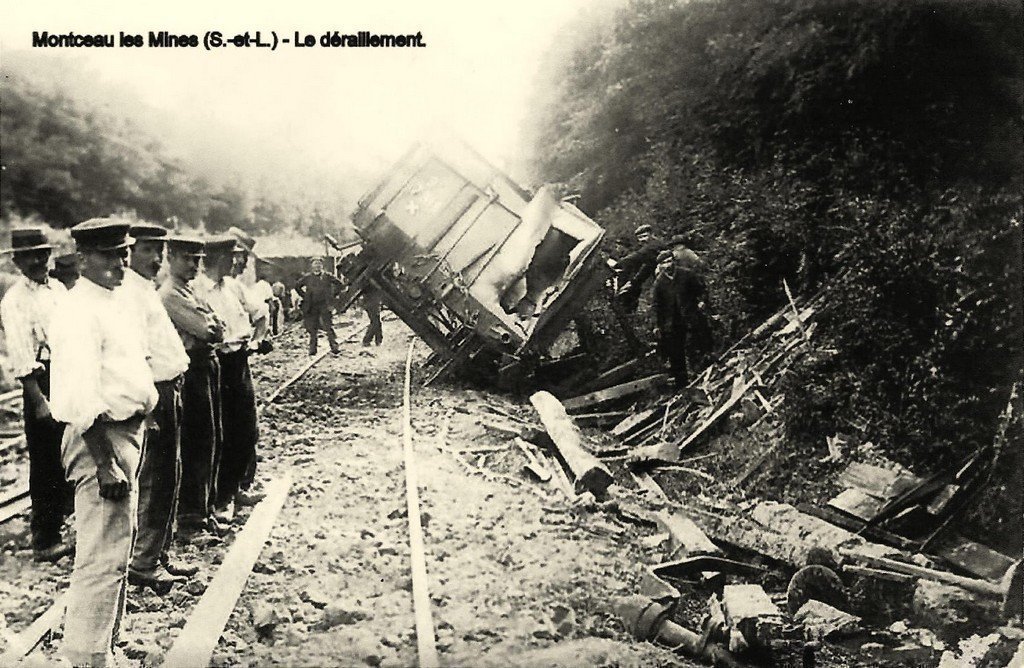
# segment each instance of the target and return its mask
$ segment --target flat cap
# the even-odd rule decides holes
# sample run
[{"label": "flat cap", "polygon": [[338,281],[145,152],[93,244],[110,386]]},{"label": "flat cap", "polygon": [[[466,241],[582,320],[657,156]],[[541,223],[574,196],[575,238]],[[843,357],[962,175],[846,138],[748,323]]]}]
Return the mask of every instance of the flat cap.
[{"label": "flat cap", "polygon": [[205,257],[205,244],[200,238],[183,235],[173,235],[166,238],[169,252],[179,255],[188,255],[196,257]]},{"label": "flat cap", "polygon": [[55,268],[62,269],[78,269],[78,258],[77,253],[66,253],[56,256],[54,259]]},{"label": "flat cap", "polygon": [[71,234],[79,250],[90,250],[105,251],[126,248],[134,241],[128,234],[130,227],[128,223],[112,218],[93,218],[71,227]]},{"label": "flat cap", "polygon": [[232,252],[240,247],[239,243],[234,236],[226,235],[219,235],[205,239],[205,249],[208,254],[223,254]]},{"label": "flat cap", "polygon": [[635,228],[634,233],[638,235],[645,233],[651,233],[652,229],[651,225],[647,224],[642,224]]},{"label": "flat cap", "polygon": [[46,237],[45,232],[40,228],[13,228],[11,231],[11,242],[12,248],[2,250],[3,253],[29,251],[47,249],[53,248]]},{"label": "flat cap", "polygon": [[163,240],[168,234],[168,230],[162,226],[153,223],[145,222],[141,222],[130,225],[129,234],[134,240],[149,240],[156,239]]},{"label": "flat cap", "polygon": [[663,250],[658,253],[657,260],[658,264],[659,263],[667,261],[674,261],[675,257],[671,250]]}]

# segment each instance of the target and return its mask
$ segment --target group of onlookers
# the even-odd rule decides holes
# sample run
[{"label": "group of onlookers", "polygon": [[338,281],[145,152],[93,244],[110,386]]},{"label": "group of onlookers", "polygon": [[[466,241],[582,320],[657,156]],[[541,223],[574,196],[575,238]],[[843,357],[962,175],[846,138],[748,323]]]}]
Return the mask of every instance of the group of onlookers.
[{"label": "group of onlookers", "polygon": [[[262,496],[254,491],[258,432],[255,395],[248,359],[251,354],[269,352],[270,303],[238,279],[249,262],[255,241],[241,230],[207,238],[173,234],[159,225],[102,218],[83,222],[70,229],[77,249],[73,259],[50,268],[52,246],[40,228],[12,229],[10,253],[22,276],[5,294],[0,306],[10,365],[23,386],[25,432],[30,461],[31,539],[36,559],[53,562],[74,551],[74,565],[67,597],[63,650],[74,665],[108,665],[124,609],[127,584],[134,583],[162,594],[199,571],[195,565],[172,559],[172,538],[188,541],[203,533],[216,541],[232,522],[237,506],[254,505]],[[73,508],[75,523],[74,546],[62,539],[63,520]]]}]

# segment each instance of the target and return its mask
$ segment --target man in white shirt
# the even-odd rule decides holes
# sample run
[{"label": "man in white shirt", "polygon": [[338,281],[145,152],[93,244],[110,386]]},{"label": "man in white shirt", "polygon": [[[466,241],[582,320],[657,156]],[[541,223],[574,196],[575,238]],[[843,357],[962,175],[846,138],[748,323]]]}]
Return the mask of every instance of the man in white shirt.
[{"label": "man in white shirt", "polygon": [[128,569],[137,525],[138,484],[137,473],[147,417],[157,404],[158,394],[147,358],[148,352],[136,306],[121,288],[128,257],[128,225],[112,219],[90,219],[71,228],[81,259],[81,277],[55,312],[50,326],[53,378],[51,405],[52,416],[67,425],[62,439],[62,457],[68,479],[75,487],[76,557],[67,594],[63,644],[64,654],[73,665],[106,666],[113,662],[113,651],[124,610]]},{"label": "man in white shirt", "polygon": [[223,442],[217,478],[215,501],[217,512],[214,517],[219,523],[233,520],[235,505],[253,505],[260,499],[259,495],[245,493],[242,488],[243,480],[254,461],[258,437],[257,414],[254,388],[248,361],[249,347],[253,332],[250,316],[238,283],[231,278],[236,240],[230,236],[210,238],[206,243],[206,270],[212,286],[202,295],[221,321],[225,323],[224,341],[216,348],[221,370],[220,394]]},{"label": "man in white shirt", "polygon": [[129,571],[129,583],[152,588],[157,594],[164,595],[180,577],[197,573],[198,568],[170,562],[168,556],[181,482],[180,430],[182,415],[182,384],[190,359],[174,326],[157,292],[155,280],[162,266],[167,229],[155,224],[139,223],[131,226],[129,233],[134,240],[122,289],[129,293],[144,319],[143,326],[148,341],[149,359],[159,397],[147,429],[139,472],[139,530]]},{"label": "man in white shirt", "polygon": [[72,491],[65,478],[60,455],[63,425],[53,419],[48,401],[50,392],[50,350],[48,333],[52,316],[59,300],[66,291],[62,283],[48,278],[48,264],[52,248],[40,228],[17,228],[11,230],[13,261],[23,275],[6,293],[0,305],[0,315],[4,327],[9,358],[14,377],[19,379],[23,387],[24,427],[29,458],[29,490],[31,502],[30,526],[32,546],[36,560],[53,562],[73,552],[72,545],[61,542],[61,534],[66,508],[72,498]]}]

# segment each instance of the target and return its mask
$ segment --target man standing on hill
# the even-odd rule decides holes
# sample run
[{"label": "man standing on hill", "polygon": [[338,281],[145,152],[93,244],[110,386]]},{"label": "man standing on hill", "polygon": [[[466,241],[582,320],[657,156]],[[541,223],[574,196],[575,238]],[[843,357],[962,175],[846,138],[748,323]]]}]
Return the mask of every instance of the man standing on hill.
[{"label": "man standing on hill", "polygon": [[326,331],[331,352],[337,354],[340,350],[332,322],[333,301],[338,291],[344,287],[343,283],[336,277],[325,272],[322,259],[314,258],[311,263],[311,272],[300,277],[296,284],[296,289],[302,298],[301,306],[304,325],[309,335],[309,355],[315,355],[317,351],[317,339],[319,330]]},{"label": "man standing on hill", "polygon": [[125,605],[127,577],[137,526],[138,483],[137,473],[147,417],[157,404],[158,395],[147,358],[147,347],[140,316],[129,295],[121,290],[128,254],[128,225],[109,219],[92,219],[71,228],[81,259],[81,277],[54,314],[51,329],[53,379],[51,409],[54,418],[66,424],[62,442],[62,457],[68,479],[75,485],[76,556],[67,596],[63,643],[64,654],[73,665],[104,666],[114,663],[113,651]]},{"label": "man standing on hill", "polygon": [[139,529],[129,572],[129,583],[148,587],[161,595],[166,593],[181,575],[194,575],[198,569],[170,563],[168,555],[181,483],[180,429],[182,414],[181,387],[190,359],[174,326],[157,292],[155,280],[163,261],[167,230],[159,225],[141,223],[132,225],[129,232],[134,241],[122,289],[128,292],[143,317],[149,352],[149,361],[159,398],[147,428],[139,475]]},{"label": "man standing on hill", "polygon": [[619,276],[619,284],[617,296],[627,313],[634,313],[638,306],[644,283],[654,275],[659,252],[665,249],[665,242],[652,236],[652,226],[644,224],[637,227],[635,233],[639,247],[614,264],[613,268]]},{"label": "man standing on hill", "polygon": [[60,447],[64,426],[53,419],[50,409],[51,351],[49,336],[51,320],[61,298],[66,292],[64,285],[48,277],[48,263],[52,248],[41,229],[23,228],[11,231],[13,261],[23,275],[6,293],[0,305],[0,312],[5,332],[10,363],[23,388],[24,427],[29,458],[29,488],[31,503],[30,529],[32,546],[36,560],[52,562],[72,553],[72,547],[61,542],[61,531],[67,506],[72,496],[61,462]]},{"label": "man standing on hill", "polygon": [[703,277],[691,266],[681,266],[672,250],[663,250],[658,254],[653,294],[656,323],[655,336],[660,354],[668,359],[672,373],[678,387],[684,387],[688,380],[687,354],[704,343],[700,340],[699,323],[702,317],[701,309],[706,293]]}]

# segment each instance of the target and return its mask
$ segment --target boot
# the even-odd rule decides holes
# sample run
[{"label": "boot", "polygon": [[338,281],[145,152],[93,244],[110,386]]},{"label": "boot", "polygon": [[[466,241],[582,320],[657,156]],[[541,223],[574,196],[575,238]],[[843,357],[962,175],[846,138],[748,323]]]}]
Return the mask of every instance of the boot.
[{"label": "boot", "polygon": [[198,566],[180,561],[172,560],[165,554],[161,559],[162,564],[167,573],[174,576],[179,576],[189,578],[197,575],[200,570]]},{"label": "boot", "polygon": [[239,506],[254,506],[265,498],[265,494],[255,492],[239,491],[235,496],[235,503]]},{"label": "boot", "polygon": [[170,592],[174,584],[184,582],[185,578],[175,576],[166,571],[162,566],[158,566],[151,571],[138,571],[132,568],[128,569],[128,583],[141,588],[150,588],[158,595],[163,596]]},{"label": "boot", "polygon": [[74,545],[58,542],[46,548],[36,549],[33,550],[33,557],[35,561],[40,562],[54,563],[66,556],[73,555],[75,551]]}]

